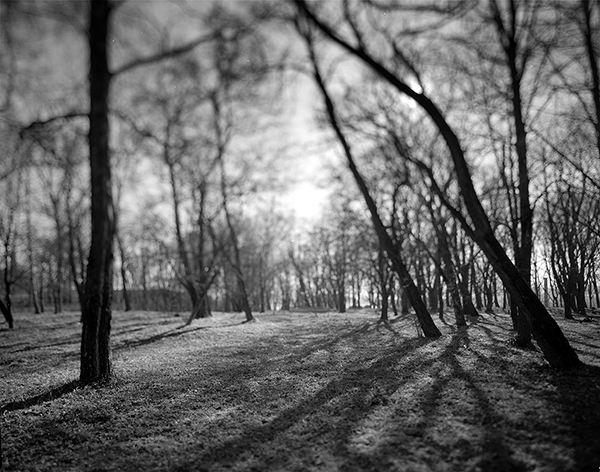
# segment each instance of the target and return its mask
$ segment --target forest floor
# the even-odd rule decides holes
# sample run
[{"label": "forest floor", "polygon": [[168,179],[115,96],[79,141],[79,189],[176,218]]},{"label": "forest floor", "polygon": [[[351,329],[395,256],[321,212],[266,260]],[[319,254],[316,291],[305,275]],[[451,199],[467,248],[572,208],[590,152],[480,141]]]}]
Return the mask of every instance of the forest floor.
[{"label": "forest floor", "polygon": [[244,324],[242,314],[220,313],[182,328],[186,316],[153,312],[114,312],[112,334],[114,381],[101,388],[78,388],[51,401],[11,411],[20,402],[77,380],[80,327],[77,313],[30,315],[16,314],[14,330],[0,329],[0,400],[3,470],[10,471],[550,471],[600,471],[600,318],[588,323],[557,319],[586,366],[573,372],[557,372],[546,365],[539,351],[518,349],[511,345],[510,318],[503,314],[483,314],[462,330],[436,320],[444,335],[435,341],[419,337],[412,317],[393,317],[388,324],[378,323],[378,314],[368,309],[343,313],[259,313],[257,322]]}]

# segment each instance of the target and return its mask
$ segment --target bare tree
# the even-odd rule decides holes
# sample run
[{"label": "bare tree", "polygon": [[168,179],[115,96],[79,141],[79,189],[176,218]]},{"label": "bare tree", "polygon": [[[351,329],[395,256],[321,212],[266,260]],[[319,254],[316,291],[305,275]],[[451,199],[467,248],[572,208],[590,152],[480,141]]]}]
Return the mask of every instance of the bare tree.
[{"label": "bare tree", "polygon": [[[454,209],[453,216],[457,217],[467,232],[477,243],[488,258],[525,315],[525,319],[531,325],[534,338],[540,347],[547,361],[553,366],[559,368],[570,368],[580,366],[580,361],[558,325],[550,315],[544,305],[537,297],[496,238],[492,227],[475,189],[468,164],[459,139],[441,111],[423,90],[417,90],[411,86],[367,48],[365,35],[356,28],[352,29],[354,36],[354,40],[348,40],[333,26],[324,21],[306,1],[296,0],[295,4],[300,14],[319,29],[328,40],[338,45],[351,55],[359,60],[400,93],[415,101],[436,125],[446,144],[454,165],[455,176],[459,185],[463,202],[469,214],[473,226]],[[345,22],[351,26],[352,17]]]},{"label": "bare tree", "polygon": [[313,38],[310,31],[307,31],[307,27],[300,24],[303,19],[298,18],[296,22],[298,30],[305,40],[309,53],[311,63],[313,67],[315,81],[321,91],[330,123],[344,151],[349,167],[369,210],[375,230],[382,246],[390,259],[395,271],[398,275],[400,281],[406,291],[408,298],[415,311],[424,335],[428,337],[438,337],[442,334],[435,325],[412,278],[408,269],[401,257],[399,249],[388,233],[382,221],[375,203],[365,182],[356,165],[351,148],[339,124],[334,105],[326,88],[323,77],[320,71],[314,48]]}]

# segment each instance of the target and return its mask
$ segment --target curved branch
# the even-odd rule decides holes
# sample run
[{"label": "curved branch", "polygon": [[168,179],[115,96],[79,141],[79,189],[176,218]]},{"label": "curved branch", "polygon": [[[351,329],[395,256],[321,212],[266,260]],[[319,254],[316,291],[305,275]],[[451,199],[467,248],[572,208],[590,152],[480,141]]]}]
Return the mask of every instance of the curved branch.
[{"label": "curved branch", "polygon": [[136,59],[119,67],[115,70],[110,72],[111,77],[115,77],[131,70],[135,68],[147,65],[181,55],[192,50],[201,44],[209,42],[217,38],[220,33],[210,33],[212,34],[205,35],[176,48],[165,51],[146,57]]}]

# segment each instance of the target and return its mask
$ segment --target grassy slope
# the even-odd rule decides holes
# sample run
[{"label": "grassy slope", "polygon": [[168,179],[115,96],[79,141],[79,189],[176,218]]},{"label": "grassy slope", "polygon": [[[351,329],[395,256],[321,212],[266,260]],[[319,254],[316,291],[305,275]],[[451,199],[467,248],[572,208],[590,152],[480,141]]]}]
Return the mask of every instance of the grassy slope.
[{"label": "grassy slope", "polygon": [[[374,312],[363,311],[344,314],[263,314],[258,323],[242,324],[242,315],[222,314],[181,329],[184,318],[162,313],[115,313],[113,327],[115,381],[104,389],[84,388],[38,406],[2,414],[2,435],[5,470],[176,471],[228,470],[287,471],[323,470],[482,471],[598,471],[600,464],[600,324],[559,321],[587,366],[576,373],[555,373],[545,365],[539,352],[520,351],[507,344],[509,321],[506,316],[486,315],[461,332],[440,323],[445,336],[435,341],[418,338],[412,318],[396,318],[388,325],[378,324]],[[79,325],[76,313],[17,316],[15,331],[0,331],[0,403],[24,399],[77,378]]]}]

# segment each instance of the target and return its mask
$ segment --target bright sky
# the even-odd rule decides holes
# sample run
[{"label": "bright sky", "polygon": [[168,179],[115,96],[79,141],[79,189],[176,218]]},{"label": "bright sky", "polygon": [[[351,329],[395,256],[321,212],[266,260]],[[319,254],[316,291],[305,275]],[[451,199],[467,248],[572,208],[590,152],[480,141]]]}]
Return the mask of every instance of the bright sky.
[{"label": "bright sky", "polygon": [[308,221],[316,219],[320,215],[325,204],[330,194],[330,190],[318,187],[314,182],[307,180],[295,184],[286,195],[282,196],[281,200],[284,205],[290,207],[300,221]]}]

